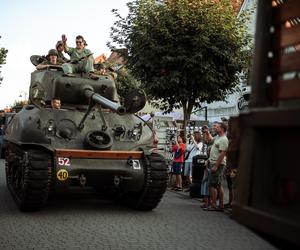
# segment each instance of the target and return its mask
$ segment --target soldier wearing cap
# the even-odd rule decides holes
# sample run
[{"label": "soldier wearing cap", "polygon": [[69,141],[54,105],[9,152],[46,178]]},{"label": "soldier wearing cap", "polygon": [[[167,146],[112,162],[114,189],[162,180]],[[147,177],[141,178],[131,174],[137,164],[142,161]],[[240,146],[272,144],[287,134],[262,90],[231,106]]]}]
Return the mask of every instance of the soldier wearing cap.
[{"label": "soldier wearing cap", "polygon": [[62,64],[63,63],[65,63],[69,61],[64,55],[63,53],[64,49],[63,43],[60,39],[60,41],[57,41],[56,46],[56,48],[58,55],[57,61]]},{"label": "soldier wearing cap", "polygon": [[61,67],[57,60],[58,56],[58,54],[56,50],[54,49],[50,49],[47,56],[46,57],[47,60],[37,65],[36,68],[37,69],[39,70],[44,69],[50,66],[52,66]]}]

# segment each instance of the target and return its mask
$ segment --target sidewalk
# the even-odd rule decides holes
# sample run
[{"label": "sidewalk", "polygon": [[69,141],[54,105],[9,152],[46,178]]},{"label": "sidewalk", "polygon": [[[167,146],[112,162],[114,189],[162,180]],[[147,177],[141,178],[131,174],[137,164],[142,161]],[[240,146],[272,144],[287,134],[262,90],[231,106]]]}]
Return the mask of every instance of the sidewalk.
[{"label": "sidewalk", "polygon": [[[188,192],[184,191],[188,189],[189,188],[184,188],[183,191],[179,191],[171,190],[170,186],[169,188],[168,186],[168,191],[172,192],[185,197],[188,198],[193,199],[199,201],[199,206],[203,204],[202,202],[202,198],[192,197],[190,197],[190,192]],[[226,183],[224,184],[223,182],[224,196],[224,204],[228,203],[229,198],[229,194],[228,189]],[[231,209],[224,209],[224,213],[231,215]]]},{"label": "sidewalk", "polygon": [[[251,228],[249,229],[252,231],[260,237],[265,241],[270,243],[276,248],[279,250],[291,249],[291,250],[295,249],[299,249],[298,247],[288,242],[282,240],[262,233],[255,230],[251,230]],[[203,204],[202,202],[202,198],[194,198],[190,197],[190,193],[189,192],[179,191],[174,191],[169,187],[166,189],[170,192],[175,193],[180,196],[185,197],[185,199],[191,199],[195,200],[199,202],[199,207]],[[226,183],[223,183],[224,193],[224,203],[225,205],[228,201],[229,194],[228,189]],[[219,214],[223,214],[228,217],[231,218],[232,213],[232,209],[224,209],[224,212],[216,212]],[[234,219],[231,220],[235,221]],[[239,224],[238,222],[235,223]],[[244,226],[247,228],[249,227]],[[186,189],[187,188],[183,189],[186,190]]]},{"label": "sidewalk", "polygon": [[[174,176],[169,176],[168,185],[168,190],[170,191],[186,197],[189,197],[192,199],[199,200],[199,202],[202,201],[202,198],[195,198],[190,197],[190,196],[190,192],[185,192],[186,189],[188,189],[188,187],[184,187],[183,190],[184,191],[177,191],[171,190],[171,187],[175,185],[175,181]],[[226,180],[223,180],[222,184],[224,191],[224,204],[228,203],[229,199],[229,193]],[[200,194],[200,191],[199,192]]]}]

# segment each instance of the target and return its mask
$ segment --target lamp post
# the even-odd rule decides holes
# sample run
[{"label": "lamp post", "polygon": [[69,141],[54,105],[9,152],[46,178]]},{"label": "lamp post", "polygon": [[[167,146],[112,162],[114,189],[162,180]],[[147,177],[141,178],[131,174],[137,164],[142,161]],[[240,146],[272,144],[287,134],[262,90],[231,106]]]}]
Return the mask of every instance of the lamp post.
[{"label": "lamp post", "polygon": [[207,106],[206,106],[201,109],[204,109],[205,113],[205,121],[207,121]]},{"label": "lamp post", "polygon": [[204,109],[205,122],[206,120],[207,122],[207,117],[208,119],[207,115],[208,117],[207,106],[203,106],[205,107],[202,107],[198,109],[193,112],[192,113],[192,114],[202,110]]}]

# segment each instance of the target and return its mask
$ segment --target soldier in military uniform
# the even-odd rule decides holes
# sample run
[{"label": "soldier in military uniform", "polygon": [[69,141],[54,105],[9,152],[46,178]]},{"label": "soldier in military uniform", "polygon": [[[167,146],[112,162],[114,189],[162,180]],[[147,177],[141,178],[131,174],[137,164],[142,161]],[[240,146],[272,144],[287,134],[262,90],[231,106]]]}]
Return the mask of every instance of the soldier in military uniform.
[{"label": "soldier in military uniform", "polygon": [[50,66],[61,67],[61,63],[60,63],[57,61],[58,55],[57,51],[54,49],[50,49],[46,58],[48,60],[44,61],[36,66],[36,70],[37,69],[39,70],[44,69]]},{"label": "soldier in military uniform", "polygon": [[93,67],[94,61],[91,51],[90,50],[85,48],[85,41],[83,37],[79,35],[76,38],[76,48],[68,47],[66,43],[67,39],[64,34],[63,36],[62,34],[62,40],[64,48],[64,50],[70,57],[70,63],[64,63],[62,66],[65,75],[70,76],[75,76],[74,73],[79,73],[83,72],[86,73],[90,73],[90,77],[94,79],[94,78],[98,77],[92,73],[94,73],[94,65]]},{"label": "soldier in military uniform", "polygon": [[62,41],[58,41],[56,44],[56,49],[58,53],[58,57],[57,61],[62,64],[65,63],[69,62],[69,60],[65,57],[63,53],[64,49],[63,43]]}]

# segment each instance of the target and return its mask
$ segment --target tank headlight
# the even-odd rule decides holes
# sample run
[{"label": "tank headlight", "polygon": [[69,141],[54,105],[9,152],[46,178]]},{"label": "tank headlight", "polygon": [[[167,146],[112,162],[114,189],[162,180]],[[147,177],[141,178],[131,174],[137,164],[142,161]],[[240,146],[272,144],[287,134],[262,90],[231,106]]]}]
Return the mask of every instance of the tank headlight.
[{"label": "tank headlight", "polygon": [[50,132],[53,131],[53,125],[50,125],[48,128],[49,133]]},{"label": "tank headlight", "polygon": [[142,124],[140,123],[138,124],[136,124],[133,128],[132,130],[128,130],[127,132],[129,139],[138,140],[140,139],[142,132]]}]

